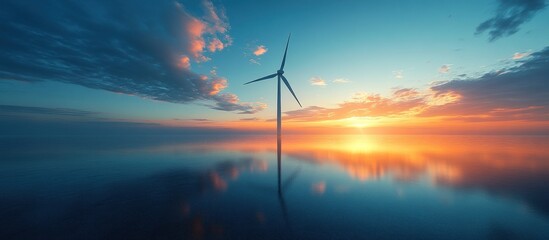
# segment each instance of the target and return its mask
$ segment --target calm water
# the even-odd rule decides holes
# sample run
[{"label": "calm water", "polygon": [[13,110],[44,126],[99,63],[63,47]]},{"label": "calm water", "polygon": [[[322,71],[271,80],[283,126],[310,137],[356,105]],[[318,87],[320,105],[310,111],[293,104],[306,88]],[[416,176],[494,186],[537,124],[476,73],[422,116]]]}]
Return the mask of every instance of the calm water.
[{"label": "calm water", "polygon": [[276,145],[274,136],[222,137],[217,136],[102,138],[84,137],[58,138],[0,138],[0,239],[392,239],[396,238],[419,239],[549,239],[549,137],[509,136],[290,136],[283,138],[281,192],[278,191]]}]

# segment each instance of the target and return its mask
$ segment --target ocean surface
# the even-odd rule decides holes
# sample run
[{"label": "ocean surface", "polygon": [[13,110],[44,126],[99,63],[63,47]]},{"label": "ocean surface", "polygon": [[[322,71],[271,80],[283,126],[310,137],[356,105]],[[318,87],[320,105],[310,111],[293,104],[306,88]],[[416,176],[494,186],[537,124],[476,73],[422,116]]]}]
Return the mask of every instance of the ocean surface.
[{"label": "ocean surface", "polygon": [[277,160],[276,136],[235,136],[193,135],[189,136],[169,136],[93,137],[89,136],[55,137],[0,137],[0,239],[549,239],[549,136],[457,136],[287,135],[283,137],[280,165]]}]

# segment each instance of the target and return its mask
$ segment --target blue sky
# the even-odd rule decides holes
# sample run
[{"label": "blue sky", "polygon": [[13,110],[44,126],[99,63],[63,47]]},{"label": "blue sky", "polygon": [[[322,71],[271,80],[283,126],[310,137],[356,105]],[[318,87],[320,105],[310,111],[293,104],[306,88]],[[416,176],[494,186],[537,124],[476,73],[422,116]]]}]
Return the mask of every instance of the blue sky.
[{"label": "blue sky", "polygon": [[[30,38],[23,50],[6,50],[2,56],[5,67],[0,70],[0,104],[5,105],[76,109],[97,112],[101,117],[132,120],[185,119],[205,119],[224,121],[253,117],[267,119],[274,118],[276,109],[275,80],[243,86],[243,83],[274,72],[279,67],[287,34],[292,33],[287,62],[286,75],[304,106],[337,107],[360,92],[390,96],[396,89],[410,88],[422,91],[430,88],[433,82],[479,77],[483,74],[517,64],[512,58],[517,53],[528,55],[541,50],[548,46],[549,32],[545,29],[549,18],[544,1],[268,1],[167,1],[140,1],[133,4],[123,1],[97,1],[77,6],[79,10],[90,14],[77,19],[75,26],[89,22],[101,22],[100,26],[111,26],[113,30],[94,29],[98,41],[106,39],[121,40],[115,34],[137,33],[162,40],[163,44],[169,44],[174,56],[190,56],[190,68],[180,74],[181,80],[207,74],[214,83],[218,77],[227,80],[225,87],[218,95],[204,94],[188,95],[171,92],[169,98],[158,97],[158,92],[142,92],[150,90],[145,86],[115,86],[120,82],[116,77],[135,78],[131,84],[141,84],[140,74],[157,74],[145,71],[132,73],[127,72],[150,67],[162,72],[163,62],[149,61],[150,56],[145,54],[129,54],[129,64],[122,63],[126,57],[117,55],[122,70],[106,70],[107,74],[95,76],[93,68],[101,69],[107,60],[93,60],[93,65],[78,70],[82,81],[47,73],[43,66],[33,69],[38,73],[30,74],[23,69],[9,68],[9,63],[29,56],[33,46],[40,50],[34,55],[42,58],[36,65],[55,58],[56,54],[72,54],[70,59],[79,59],[75,53],[48,53],[48,46],[55,46],[45,38],[34,45]],[[190,37],[177,35],[164,36],[161,30],[166,22],[176,28],[184,28],[194,19],[204,22],[209,28],[201,34],[207,44],[214,38],[220,39],[225,46],[212,52],[205,47],[200,55],[210,59],[206,61],[191,57],[193,53],[185,47]],[[6,40],[25,41],[29,34],[19,37],[8,27],[26,26],[45,33],[53,31],[48,24],[24,20],[9,14],[9,10],[20,9],[32,12],[41,7],[28,3],[6,1],[1,13]],[[74,10],[67,1],[46,1],[44,11],[34,15],[68,29],[64,41],[86,40],[66,22],[70,22]],[[480,24],[502,13],[525,10],[524,15],[518,14],[519,23],[513,33],[492,39],[488,31],[475,34]],[[299,110],[298,106],[288,92],[283,92],[283,111]],[[223,93],[234,94],[241,100],[235,105],[214,105],[230,102],[215,97]],[[266,103],[267,109],[258,108],[239,115],[246,106],[239,107],[243,102]],[[163,21],[163,11],[173,12],[164,8],[179,8],[180,19]],[[253,51],[262,44],[268,51],[260,56],[253,55]],[[311,86],[311,78],[319,78],[325,81],[325,86]],[[197,80],[190,85],[167,85],[188,89],[203,83]],[[114,16],[104,14],[105,9],[124,9]],[[132,51],[154,52],[159,49],[139,49],[137,43]],[[348,83],[334,83],[334,79],[346,79]],[[101,47],[117,49],[112,42]],[[170,78],[158,81],[177,81]],[[132,23],[120,27],[119,23]],[[115,71],[128,71],[121,75]],[[112,77],[113,81],[103,82]],[[212,18],[212,10],[217,18]],[[73,50],[79,47],[76,43]]]}]

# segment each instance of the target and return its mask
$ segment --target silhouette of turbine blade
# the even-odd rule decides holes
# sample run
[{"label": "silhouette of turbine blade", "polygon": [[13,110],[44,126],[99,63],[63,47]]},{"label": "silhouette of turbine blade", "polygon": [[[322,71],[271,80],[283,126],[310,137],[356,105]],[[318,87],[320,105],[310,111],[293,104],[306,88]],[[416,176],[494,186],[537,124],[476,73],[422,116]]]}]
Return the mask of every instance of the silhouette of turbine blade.
[{"label": "silhouette of turbine blade", "polygon": [[296,100],[300,106],[301,108],[302,106],[300,102],[296,96],[289,83],[287,79],[282,75],[280,75],[282,78],[285,84],[289,90]]},{"label": "silhouette of turbine blade", "polygon": [[264,80],[272,78],[278,75],[276,74],[278,73],[275,73],[270,75],[254,80],[243,84],[245,85],[255,82]]},{"label": "silhouette of turbine blade", "polygon": [[289,42],[291,35],[291,33],[288,38],[286,46],[284,55],[280,69],[281,70],[285,69],[284,68],[286,57],[288,48]]}]

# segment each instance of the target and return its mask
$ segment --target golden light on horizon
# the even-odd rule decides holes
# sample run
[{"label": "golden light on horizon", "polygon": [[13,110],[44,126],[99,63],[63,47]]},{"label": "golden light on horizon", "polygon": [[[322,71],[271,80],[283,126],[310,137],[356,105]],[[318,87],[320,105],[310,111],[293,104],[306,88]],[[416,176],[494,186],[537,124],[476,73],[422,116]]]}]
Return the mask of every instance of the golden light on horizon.
[{"label": "golden light on horizon", "polygon": [[349,123],[348,124],[347,126],[353,127],[361,129],[363,128],[371,125],[368,120],[370,119],[367,117],[351,117],[344,120]]}]

